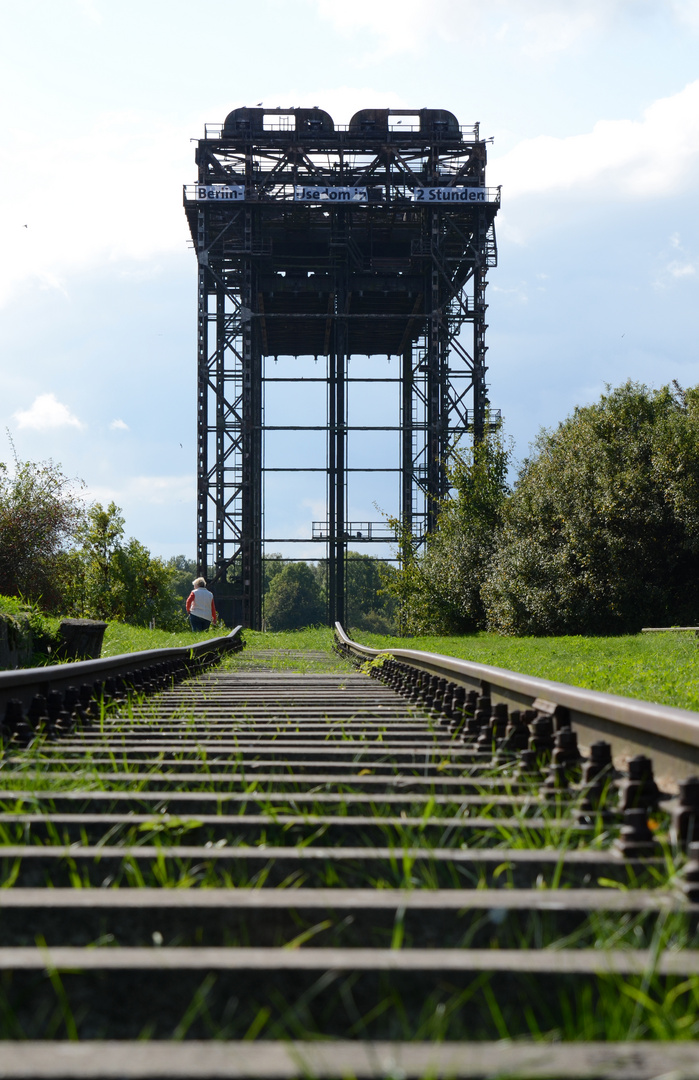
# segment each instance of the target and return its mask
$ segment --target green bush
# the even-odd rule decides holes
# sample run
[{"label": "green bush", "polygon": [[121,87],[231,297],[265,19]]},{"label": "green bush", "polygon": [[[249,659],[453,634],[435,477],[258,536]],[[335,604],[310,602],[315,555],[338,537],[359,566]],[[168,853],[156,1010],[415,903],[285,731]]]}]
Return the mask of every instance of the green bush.
[{"label": "green bush", "polygon": [[8,642],[11,649],[25,647],[27,651],[33,654],[32,663],[40,663],[54,654],[60,641],[59,630],[61,619],[43,614],[37,605],[17,597],[0,595],[0,614],[8,628]]},{"label": "green bush", "polygon": [[74,535],[82,514],[82,507],[75,497],[76,482],[64,476],[59,466],[50,461],[40,463],[20,462],[15,456],[14,467],[10,468],[4,463],[0,463],[0,592],[6,595],[22,596],[32,601],[40,601],[47,610],[58,610],[62,602],[62,577],[59,565],[63,551]]},{"label": "green bush", "polygon": [[151,555],[147,548],[134,538],[124,541],[124,520],[118,507],[112,502],[106,508],[97,502],[87,510],[77,533],[78,547],[66,555],[70,568],[67,575],[72,583],[67,593],[68,607],[72,614],[87,617],[128,622],[138,626],[146,626],[153,622],[163,629],[177,631],[186,628],[183,602],[177,590],[183,574],[173,565]]},{"label": "green bush", "polygon": [[678,387],[655,390],[632,382],[606,393],[597,404],[578,409],[554,431],[540,434],[533,456],[524,463],[512,495],[503,509],[503,524],[482,587],[489,628],[508,634],[592,634],[634,632],[642,626],[696,622],[699,606],[699,388],[684,392]]},{"label": "green bush", "polygon": [[507,473],[511,452],[500,433],[496,432],[469,450],[454,454],[449,467],[449,478],[453,494],[442,503],[436,531],[428,537],[425,552],[416,558],[413,552],[413,537],[405,534],[401,538],[402,565],[389,588],[399,599],[402,628],[405,633],[463,633],[484,627],[486,619],[481,587],[496,545],[497,532],[508,493]]},{"label": "green bush", "polygon": [[348,551],[345,565],[346,585],[346,626],[359,628],[379,633],[394,633],[396,629],[395,618],[397,603],[390,591],[390,586],[396,575],[396,570],[391,566],[369,555]]}]

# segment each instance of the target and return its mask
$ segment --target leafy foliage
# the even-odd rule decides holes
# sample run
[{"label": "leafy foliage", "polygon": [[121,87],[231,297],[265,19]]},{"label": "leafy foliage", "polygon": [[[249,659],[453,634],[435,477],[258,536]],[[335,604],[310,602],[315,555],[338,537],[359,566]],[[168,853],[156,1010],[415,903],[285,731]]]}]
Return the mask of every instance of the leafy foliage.
[{"label": "leafy foliage", "polygon": [[[281,554],[272,553],[266,556],[264,563],[265,601],[265,619],[268,629],[276,632],[325,623],[327,615],[328,589],[328,565],[325,559],[315,564],[301,563],[285,563]],[[345,622],[348,627],[358,627],[379,633],[389,633],[395,630],[395,599],[388,590],[388,585],[395,573],[393,568],[371,556],[349,551],[346,562],[346,584],[347,606]],[[298,572],[292,568],[301,566],[306,568]]]},{"label": "leafy foliage", "polygon": [[285,564],[283,554],[274,552],[267,554],[263,561],[263,591],[267,593],[274,578],[283,571]]},{"label": "leafy foliage", "polygon": [[186,600],[192,590],[192,582],[198,575],[197,561],[193,559],[189,559],[184,555],[177,555],[168,559],[166,565],[170,573],[171,588],[179,599],[183,608]]},{"label": "leafy foliage", "polygon": [[60,619],[45,615],[37,605],[13,596],[0,596],[0,617],[4,622],[8,643],[11,648],[24,647],[34,653],[30,666],[41,663],[45,656],[51,657],[59,643],[59,633]]},{"label": "leafy foliage", "polygon": [[533,456],[524,463],[514,491],[504,508],[503,527],[482,588],[490,628],[509,634],[560,634],[634,631],[647,624],[663,625],[696,621],[699,604],[699,388],[685,392],[667,387],[657,390],[631,382],[605,394],[598,403],[577,410],[554,431],[540,434]]},{"label": "leafy foliage", "polygon": [[438,530],[428,538],[426,550],[420,557],[415,557],[413,538],[405,533],[401,538],[403,566],[390,587],[400,601],[403,630],[409,633],[441,632],[450,633],[466,632],[485,626],[485,613],[481,591],[481,585],[494,552],[499,524],[508,493],[507,472],[511,452],[499,432],[491,435],[468,451],[455,453],[449,466],[449,480],[454,493],[440,507]]},{"label": "leafy foliage", "polygon": [[277,574],[272,577],[265,605],[265,616],[267,624],[271,630],[297,629],[317,624],[325,621],[325,606],[317,576],[309,565],[304,562],[286,564]]},{"label": "leafy foliage", "polygon": [[49,610],[60,605],[63,570],[61,554],[75,533],[81,518],[81,504],[75,500],[76,482],[67,478],[53,461],[36,463],[15,461],[13,470],[0,462],[0,592],[41,602]]},{"label": "leafy foliage", "polygon": [[346,563],[346,623],[348,627],[364,629],[379,633],[389,633],[395,630],[395,612],[397,603],[390,591],[390,584],[396,576],[396,570],[391,566],[365,554],[348,551]]},{"label": "leafy foliage", "polygon": [[98,502],[87,510],[77,533],[78,547],[71,555],[73,570],[72,611],[77,614],[109,620],[127,621],[137,626],[145,626],[154,621],[165,629],[176,630],[185,626],[181,600],[175,589],[175,569],[152,555],[145,546],[133,538],[124,543],[124,520],[119,508],[112,501],[106,509]]},{"label": "leafy foliage", "polygon": [[400,599],[404,629],[411,633],[456,633],[485,628],[508,634],[597,634],[635,631],[645,624],[695,623],[699,609],[699,388],[684,391],[677,385],[656,390],[631,382],[604,394],[598,403],[578,409],[555,430],[541,432],[530,458],[524,462],[511,494],[505,481],[509,455],[499,438],[488,439],[452,463],[453,496],[440,507],[438,530],[428,540],[424,555],[415,558],[407,536],[402,538],[403,564],[395,589]]},{"label": "leafy foliage", "polygon": [[[133,538],[124,542],[124,517],[113,501],[105,508],[99,502],[87,508],[76,495],[81,483],[67,478],[55,462],[19,462],[15,455],[14,468],[0,462],[0,592],[29,603],[26,610],[36,622],[39,604],[45,612],[130,621],[143,626],[154,620],[161,626],[173,630],[186,628],[181,588],[183,573],[186,579],[186,596],[191,589],[191,566],[184,557],[166,564]],[[49,632],[36,626],[36,633],[49,640]]]}]

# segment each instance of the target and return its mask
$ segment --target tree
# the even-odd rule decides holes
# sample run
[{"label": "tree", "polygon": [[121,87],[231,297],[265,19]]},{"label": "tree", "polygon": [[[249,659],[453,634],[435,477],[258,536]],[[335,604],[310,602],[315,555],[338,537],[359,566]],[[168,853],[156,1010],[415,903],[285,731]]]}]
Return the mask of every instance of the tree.
[{"label": "tree", "polygon": [[263,561],[263,591],[265,594],[268,592],[272,582],[277,575],[283,571],[284,567],[283,554],[274,552],[265,555]]},{"label": "tree", "polygon": [[556,430],[541,432],[532,457],[524,462],[512,496],[505,507],[502,527],[483,589],[490,627],[504,633],[533,634],[604,633],[638,630],[643,625],[696,622],[699,606],[699,390],[664,387],[658,391],[630,382],[603,395],[598,403],[577,409]]},{"label": "tree", "polygon": [[198,576],[196,559],[189,559],[183,555],[177,555],[168,559],[166,564],[171,576],[171,587],[183,606],[192,589],[192,582]]},{"label": "tree", "polygon": [[123,621],[138,625],[146,625],[155,620],[160,627],[175,629],[184,624],[182,601],[175,588],[183,572],[151,555],[147,548],[133,537],[124,543],[124,520],[121,510],[112,501],[106,509],[99,502],[90,507],[77,533],[78,544],[74,558],[73,606],[76,613],[90,617]]},{"label": "tree", "polygon": [[20,463],[15,457],[14,470],[10,470],[6,464],[0,463],[0,593],[24,597],[41,603],[46,609],[56,609],[61,605],[66,567],[63,555],[75,533],[83,513],[83,505],[75,498],[80,482],[68,479],[54,461]]},{"label": "tree", "polygon": [[395,569],[371,556],[355,552],[348,551],[346,563],[346,619],[347,627],[369,630],[378,633],[390,633],[395,632],[394,616],[397,605],[396,601],[389,591],[389,583],[396,573]]},{"label": "tree", "polygon": [[185,618],[182,603],[173,586],[173,575],[171,570],[159,557],[153,557],[145,546],[132,537],[126,545],[119,546],[114,555],[114,577],[118,602],[118,616],[131,624],[145,626],[152,622],[163,628],[176,628]]},{"label": "tree", "polygon": [[325,621],[325,607],[317,577],[312,568],[303,562],[287,564],[271,581],[265,604],[265,620],[270,630],[297,629],[318,624]]},{"label": "tree", "polygon": [[454,453],[449,464],[449,477],[452,493],[440,506],[437,530],[428,537],[424,554],[415,556],[413,536],[400,532],[400,523],[394,522],[399,531],[402,565],[389,587],[399,600],[402,626],[409,633],[463,633],[484,627],[486,618],[481,589],[495,546],[497,533],[509,491],[507,475],[511,451],[498,430],[468,450]]},{"label": "tree", "polygon": [[105,508],[98,502],[89,507],[77,532],[79,564],[80,568],[78,589],[81,612],[101,619],[118,618],[121,606],[118,583],[116,578],[114,558],[123,537],[125,521],[120,510],[113,501]]}]

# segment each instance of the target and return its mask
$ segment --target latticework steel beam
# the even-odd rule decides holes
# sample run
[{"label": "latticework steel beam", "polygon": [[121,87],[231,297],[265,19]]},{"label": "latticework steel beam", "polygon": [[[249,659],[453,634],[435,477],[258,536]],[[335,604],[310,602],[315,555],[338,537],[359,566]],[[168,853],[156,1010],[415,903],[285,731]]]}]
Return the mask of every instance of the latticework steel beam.
[{"label": "latticework steel beam", "polygon": [[[374,463],[400,473],[397,495],[402,522],[420,546],[436,524],[439,503],[448,492],[447,460],[451,449],[467,436],[482,439],[489,419],[486,389],[486,272],[496,261],[494,223],[500,192],[485,187],[486,148],[477,128],[461,129],[452,114],[438,110],[405,111],[363,110],[341,129],[322,110],[268,110],[236,109],[220,127],[208,128],[197,149],[198,183],[185,188],[185,206],[199,262],[197,558],[201,571],[213,578],[227,618],[255,627],[261,626],[265,540],[264,519],[264,357],[326,356],[327,409],[319,425],[288,425],[296,430],[326,430],[326,458],[316,465],[327,473],[327,520],[322,532],[329,573],[329,620],[343,619],[348,507],[348,435],[358,420],[348,413],[347,386],[351,356],[384,354],[401,358],[399,418],[373,430],[401,430],[399,461]],[[461,331],[472,328],[472,339],[466,342]]]}]

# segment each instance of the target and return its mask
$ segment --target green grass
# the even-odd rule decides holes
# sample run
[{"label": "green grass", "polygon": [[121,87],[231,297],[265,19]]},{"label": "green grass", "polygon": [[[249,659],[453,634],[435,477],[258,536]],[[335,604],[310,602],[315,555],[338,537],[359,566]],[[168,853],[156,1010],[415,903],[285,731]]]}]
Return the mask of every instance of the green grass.
[{"label": "green grass", "polygon": [[[379,649],[407,648],[444,654],[592,689],[699,711],[699,644],[692,633],[672,633],[609,637],[582,637],[515,638],[483,633],[460,636],[431,636],[403,638],[353,631],[353,639]],[[224,667],[242,670],[288,670],[302,673],[351,670],[333,651],[333,631],[327,626],[294,631],[272,632],[244,631],[246,651],[226,657]],[[101,656],[159,648],[183,647],[228,632],[225,628],[200,633],[153,630],[109,622]],[[298,656],[302,652],[311,652],[309,657]]]},{"label": "green grass", "polygon": [[[244,631],[245,651],[225,658],[223,667],[239,670],[286,670],[299,672],[350,671],[351,666],[333,651],[333,631],[328,627],[316,627],[297,631],[269,632]],[[107,626],[101,656],[107,657],[131,652],[163,648],[186,647],[208,638],[221,636],[230,632],[228,627],[214,627],[205,632],[195,633],[187,630],[172,632],[137,627],[111,621]],[[311,652],[310,656],[299,656],[299,652]],[[257,657],[251,654],[263,653]]]},{"label": "green grass", "polygon": [[[0,823],[0,887],[33,884],[138,888],[142,886],[292,888],[305,884],[329,887],[510,887],[518,882],[507,856],[491,871],[455,862],[411,858],[408,848],[460,847],[464,836],[436,819],[456,813],[492,818],[489,829],[476,825],[465,841],[472,847],[558,848],[561,862],[543,868],[535,887],[567,885],[565,853],[583,845],[605,852],[618,830],[602,823],[588,834],[560,824],[570,814],[563,802],[538,800],[539,777],[521,786],[531,799],[505,820],[487,781],[510,776],[508,762],[479,772],[464,761],[463,777],[478,776],[485,804],[469,809],[419,801],[433,789],[423,789],[408,812],[423,821],[381,822],[382,817],[399,813],[383,806],[380,790],[374,795],[377,827],[349,830],[358,846],[379,842],[392,850],[389,858],[374,865],[368,860],[291,865],[272,860],[250,863],[235,859],[236,847],[325,845],[333,831],[309,819],[346,812],[342,793],[353,788],[340,777],[312,793],[331,790],[340,800],[332,812],[323,802],[294,804],[295,796],[307,786],[280,771],[274,783],[246,776],[244,789],[253,804],[272,816],[296,811],[310,820],[292,827],[275,820],[238,831],[234,825],[198,827],[182,819],[105,827],[102,842],[153,847],[151,858],[87,864],[69,854],[56,869],[33,870],[31,862],[2,856],[2,847],[14,843],[42,844],[79,842],[76,832],[48,822],[41,828],[10,822]],[[529,1036],[537,1039],[696,1038],[698,1033],[699,979],[657,979],[651,970],[643,977],[575,980],[559,996],[530,994],[526,1005],[502,992],[503,979],[479,976],[465,989],[452,992],[451,982],[405,1001],[388,979],[371,1007],[353,997],[362,984],[354,975],[330,986],[322,979],[303,995],[249,1003],[247,1019],[214,1020],[206,1032],[193,1018],[210,989],[208,982],[178,1025],[178,1034],[240,1037],[249,1021],[250,1036],[314,1038],[327,1033],[324,1016],[347,1009],[344,1037],[468,1038]],[[694,637],[511,639],[482,635],[460,638],[394,639],[361,634],[362,641],[384,648],[411,647],[436,651],[586,685],[583,679],[598,671],[608,680],[598,688],[619,690],[619,670],[627,670],[626,694],[637,684],[637,696],[651,696],[641,680],[650,672],[680,683],[699,678]],[[119,738],[119,723],[111,713],[95,725],[110,742],[110,753],[99,745],[70,754],[40,735],[24,750],[9,749],[0,767],[0,809],[18,811],[32,806],[31,791],[96,790],[130,790],[134,795],[153,786],[148,774],[178,768],[180,761],[196,763],[197,791],[239,790],[240,755],[233,749],[223,763],[203,745],[166,757],[156,751],[148,760],[132,760]],[[697,946],[696,923],[683,913],[593,914],[571,925],[546,912],[497,917],[485,912],[454,927],[455,947],[650,948],[653,952]],[[288,633],[245,633],[246,651],[226,656],[224,666],[231,670],[352,671],[332,650],[332,630],[318,628]],[[104,654],[191,644],[208,635],[155,631],[110,624]],[[666,814],[657,814],[663,860],[637,881],[622,866],[607,887],[667,886],[673,879],[676,852],[669,850]],[[26,1030],[13,1018],[0,987],[0,1037],[51,1036],[51,1025],[39,1026],[33,1001]],[[393,927],[379,923],[355,941],[407,948],[414,944],[398,913]],[[172,845],[202,842],[230,849],[230,862],[173,857]],[[79,1031],[67,997],[56,975],[56,1026]],[[123,727],[129,731],[150,721],[148,704],[122,707]],[[351,920],[326,919],[328,941],[354,941]],[[321,944],[319,927],[300,920],[293,938]],[[247,944],[247,928],[237,923],[226,933],[225,944]],[[185,780],[163,785],[161,807],[190,783]],[[287,803],[264,802],[267,791],[286,792]],[[203,720],[192,717],[190,736],[196,744]],[[535,805],[544,821],[535,827],[528,819]],[[221,782],[212,778],[219,771],[230,776]],[[28,793],[22,798],[10,793],[19,787]],[[96,839],[83,832],[82,843]],[[103,768],[117,775],[106,780]]]},{"label": "green grass", "polygon": [[372,647],[389,650],[404,648],[434,652],[591,689],[699,711],[699,645],[693,633],[644,634],[613,637],[582,637],[513,638],[483,633],[461,636],[430,636],[407,638],[390,637],[356,631],[354,639]]},{"label": "green grass", "polygon": [[194,632],[186,630],[172,633],[164,630],[153,630],[110,621],[106,629],[101,656],[106,657],[132,652],[163,648],[186,647],[208,638],[226,635],[230,631],[226,627],[210,629],[204,632]]},{"label": "green grass", "polygon": [[287,671],[301,673],[350,672],[351,665],[333,651],[334,634],[330,627],[312,627],[296,631],[258,632],[246,629],[243,635],[246,645],[245,651],[223,659],[223,667],[227,669]]}]

